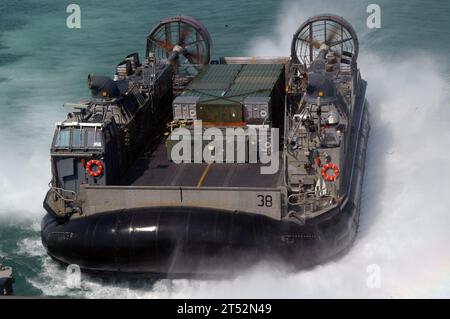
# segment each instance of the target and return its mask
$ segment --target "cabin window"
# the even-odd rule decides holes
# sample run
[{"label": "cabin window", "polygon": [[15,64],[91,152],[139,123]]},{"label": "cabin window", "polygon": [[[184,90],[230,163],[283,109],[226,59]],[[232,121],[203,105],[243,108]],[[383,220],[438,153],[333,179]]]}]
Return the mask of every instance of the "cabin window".
[{"label": "cabin window", "polygon": [[80,129],[78,129],[74,128],[72,132],[72,146],[75,147],[79,147],[83,146],[83,136],[82,132],[84,132]]},{"label": "cabin window", "polygon": [[102,131],[100,130],[95,130],[91,129],[93,130],[88,130],[87,135],[87,146],[90,147],[102,147]]},{"label": "cabin window", "polygon": [[66,130],[62,129],[64,130],[59,130],[56,138],[55,145],[57,147],[69,147],[70,141],[70,130]]}]

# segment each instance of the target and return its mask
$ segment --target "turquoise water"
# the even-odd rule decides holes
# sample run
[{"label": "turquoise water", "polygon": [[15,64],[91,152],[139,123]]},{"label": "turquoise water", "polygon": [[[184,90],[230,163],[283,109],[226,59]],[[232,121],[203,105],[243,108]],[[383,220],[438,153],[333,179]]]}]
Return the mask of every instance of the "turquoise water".
[{"label": "turquoise water", "polygon": [[[18,295],[41,295],[87,297],[284,297],[347,296],[390,297],[419,296],[450,297],[450,257],[445,249],[450,239],[443,225],[448,225],[448,183],[437,176],[423,173],[425,167],[439,166],[449,154],[448,150],[441,150],[438,145],[448,145],[450,119],[447,100],[450,75],[450,1],[376,1],[382,8],[382,28],[374,31],[366,27],[366,6],[374,1],[210,1],[126,1],[75,1],[81,8],[81,30],[66,28],[66,1],[21,1],[3,0],[0,4],[0,203],[0,256],[6,257],[6,263],[14,267],[16,280],[15,290]],[[50,176],[48,150],[54,122],[64,118],[66,111],[60,106],[65,102],[75,102],[87,96],[86,79],[88,73],[112,75],[114,66],[128,53],[137,51],[143,56],[146,35],[161,19],[174,15],[190,15],[201,21],[208,29],[213,39],[213,56],[236,55],[289,55],[291,36],[303,20],[311,15],[324,12],[341,14],[354,25],[360,38],[360,67],[369,84],[369,96],[372,106],[372,132],[364,194],[361,233],[355,246],[342,260],[298,274],[287,274],[282,268],[264,265],[233,281],[209,282],[180,280],[132,285],[83,277],[82,289],[68,289],[65,283],[65,271],[47,257],[39,239],[39,222],[43,215],[42,202]],[[386,285],[376,291],[365,286],[366,266],[373,263],[381,265]]]}]

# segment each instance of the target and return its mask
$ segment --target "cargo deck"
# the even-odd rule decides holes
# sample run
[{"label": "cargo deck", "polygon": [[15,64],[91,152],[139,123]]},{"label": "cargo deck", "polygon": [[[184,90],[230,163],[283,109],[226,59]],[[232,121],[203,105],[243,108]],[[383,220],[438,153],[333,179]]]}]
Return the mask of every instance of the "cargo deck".
[{"label": "cargo deck", "polygon": [[261,174],[260,169],[264,165],[260,163],[213,163],[209,164],[205,163],[185,163],[177,164],[168,160],[165,143],[161,143],[158,147],[151,155],[140,157],[129,170],[119,185],[126,186],[175,186],[206,187],[246,187],[253,188],[257,187],[274,188],[281,186],[283,178],[281,165],[282,161],[280,159],[280,167],[275,174]]}]

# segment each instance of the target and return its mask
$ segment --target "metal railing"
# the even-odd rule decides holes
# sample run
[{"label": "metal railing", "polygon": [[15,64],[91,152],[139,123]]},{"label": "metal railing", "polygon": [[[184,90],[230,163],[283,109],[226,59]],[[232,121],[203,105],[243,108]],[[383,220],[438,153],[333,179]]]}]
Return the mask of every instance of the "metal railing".
[{"label": "metal railing", "polygon": [[288,203],[290,207],[290,212],[304,214],[306,218],[308,215],[329,207],[333,204],[334,197],[330,195],[325,195],[317,198],[315,191],[310,191],[308,192],[301,192],[292,194],[288,196]]},{"label": "metal railing", "polygon": [[54,200],[59,199],[65,203],[70,203],[76,201],[77,197],[77,193],[75,191],[67,190],[62,188],[56,187],[51,185],[51,181],[49,184],[50,191],[54,196]]}]

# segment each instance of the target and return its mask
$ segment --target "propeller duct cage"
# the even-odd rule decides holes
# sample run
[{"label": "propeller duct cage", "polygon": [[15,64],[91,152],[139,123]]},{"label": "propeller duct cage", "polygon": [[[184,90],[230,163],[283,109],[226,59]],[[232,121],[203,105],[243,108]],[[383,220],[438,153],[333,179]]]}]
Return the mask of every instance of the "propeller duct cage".
[{"label": "propeller duct cage", "polygon": [[157,60],[167,59],[176,66],[178,74],[194,74],[205,65],[209,64],[211,56],[211,49],[212,43],[210,35],[206,28],[199,22],[193,18],[185,16],[176,16],[162,21],[151,31],[147,38],[146,57],[152,52]]},{"label": "propeller duct cage", "polygon": [[341,64],[351,66],[356,62],[358,56],[359,48],[358,40],[354,28],[343,18],[338,16],[325,14],[312,17],[303,23],[294,34],[291,46],[291,57],[294,63],[302,64],[308,68],[318,55],[321,50],[328,50],[333,51],[336,56],[341,59]]}]

